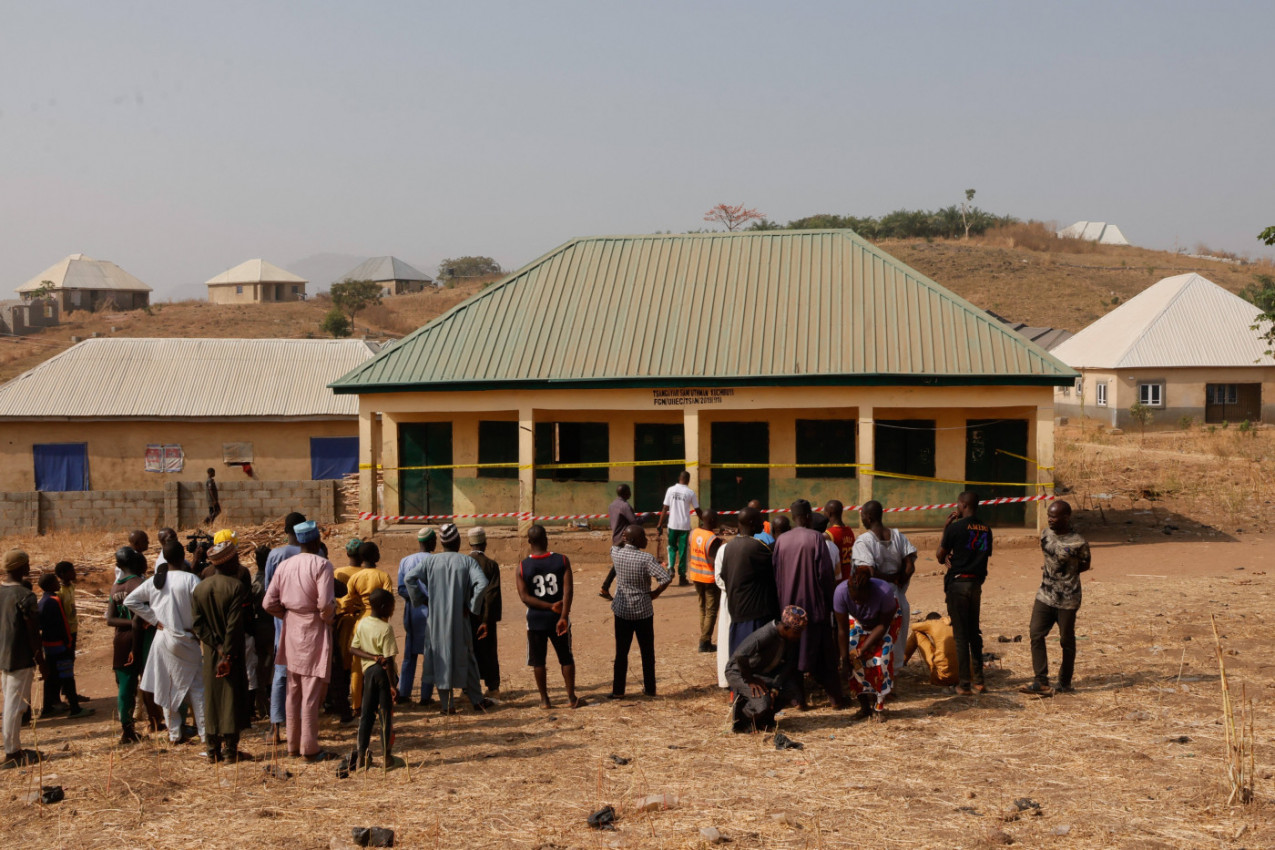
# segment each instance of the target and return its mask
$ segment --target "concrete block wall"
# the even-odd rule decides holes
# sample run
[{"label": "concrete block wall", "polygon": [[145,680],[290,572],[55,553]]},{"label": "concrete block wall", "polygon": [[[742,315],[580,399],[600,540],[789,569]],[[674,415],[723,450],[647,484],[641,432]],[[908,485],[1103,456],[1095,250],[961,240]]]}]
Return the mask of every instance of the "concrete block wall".
[{"label": "concrete block wall", "polygon": [[34,492],[0,492],[0,536],[8,534],[31,533],[35,531],[38,522],[39,494]]},{"label": "concrete block wall", "polygon": [[[207,516],[207,506],[202,482],[171,482],[162,490],[83,491],[79,492],[0,492],[0,535],[40,533],[78,529],[158,528],[166,525],[181,529],[196,528]],[[338,522],[342,508],[338,481],[243,481],[222,483],[219,488],[222,513],[215,524],[219,526],[252,525],[280,518],[295,509],[322,523]]]},{"label": "concrete block wall", "polygon": [[155,528],[164,523],[164,491],[119,490],[114,491],[52,492],[39,493],[39,514],[36,530],[40,533],[88,528],[116,529],[125,528]]}]

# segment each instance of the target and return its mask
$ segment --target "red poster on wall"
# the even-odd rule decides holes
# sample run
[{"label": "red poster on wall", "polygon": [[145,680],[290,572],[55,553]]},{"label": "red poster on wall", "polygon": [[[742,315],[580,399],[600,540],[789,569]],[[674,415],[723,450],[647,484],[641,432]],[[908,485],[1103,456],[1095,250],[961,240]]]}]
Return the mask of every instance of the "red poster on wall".
[{"label": "red poster on wall", "polygon": [[162,473],[164,469],[163,461],[164,447],[156,444],[147,444],[145,451],[145,471],[149,472]]},{"label": "red poster on wall", "polygon": [[163,471],[167,473],[174,473],[181,472],[184,467],[184,454],[181,445],[177,444],[163,445]]}]

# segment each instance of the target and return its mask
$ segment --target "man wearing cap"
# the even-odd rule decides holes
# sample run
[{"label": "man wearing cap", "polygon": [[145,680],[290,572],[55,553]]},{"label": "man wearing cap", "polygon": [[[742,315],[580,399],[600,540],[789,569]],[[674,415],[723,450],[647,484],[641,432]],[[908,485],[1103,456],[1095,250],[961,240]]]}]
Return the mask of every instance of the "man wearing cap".
[{"label": "man wearing cap", "polygon": [[[456,714],[452,698],[453,688],[463,688],[475,708],[485,708],[495,705],[493,701],[483,697],[477,663],[473,647],[475,633],[470,624],[471,618],[481,618],[485,593],[488,581],[477,561],[459,552],[461,532],[453,523],[441,525],[439,536],[444,551],[433,555],[410,571],[405,581],[413,605],[428,603],[430,608],[427,624],[429,634],[424,655],[428,677],[438,689],[441,712],[445,714]],[[480,639],[486,636],[486,625],[479,624],[476,635]]]},{"label": "man wearing cap", "polygon": [[748,635],[737,648],[726,668],[726,677],[732,692],[733,716],[733,731],[738,733],[772,729],[775,725],[775,708],[777,698],[782,704],[800,695],[792,680],[797,675],[795,662],[801,636],[809,622],[804,609],[789,605],[783,611],[779,621],[773,621]]},{"label": "man wearing cap", "polygon": [[279,666],[286,668],[287,681],[285,718],[288,750],[291,755],[304,757],[309,761],[321,761],[335,756],[318,749],[318,719],[324,690],[331,673],[332,641],[330,626],[335,611],[333,565],[319,554],[319,532],[316,524],[311,521],[297,524],[293,530],[301,552],[281,562],[269,583],[264,602],[264,609],[280,621],[281,632],[276,660]]},{"label": "man wearing cap", "polygon": [[[271,737],[275,743],[280,743],[280,730],[285,722],[286,708],[287,670],[278,660],[278,654],[282,624],[277,618],[274,622],[274,650],[276,658],[271,689],[270,704]],[[295,534],[295,526],[306,521],[304,515],[297,512],[291,512],[285,517],[284,526],[287,542],[282,546],[272,549],[266,561],[263,586],[267,593],[276,570],[283,561],[302,552]]]},{"label": "man wearing cap", "polygon": [[[403,613],[403,623],[405,637],[402,662],[400,670],[396,703],[403,704],[409,703],[418,657],[426,654],[428,637],[428,616],[429,612],[427,589],[419,588],[420,602],[414,604],[406,582],[408,574],[425,562],[435,550],[437,542],[437,533],[432,527],[422,527],[417,533],[419,551],[404,558],[400,561],[397,577],[397,593],[404,600]],[[427,659],[422,667],[420,703],[423,707],[433,702],[433,680],[426,675],[433,675]]]},{"label": "man wearing cap", "polygon": [[[497,625],[502,615],[502,607],[499,564],[486,554],[487,540],[485,530],[481,527],[473,527],[467,533],[470,549],[469,556],[478,563],[488,581],[483,601],[483,610],[481,616],[472,620],[474,635],[474,649],[480,675],[490,696],[500,691],[500,672],[498,652]],[[480,639],[476,634],[483,625],[486,629],[485,636]]]},{"label": "man wearing cap", "polygon": [[208,559],[215,572],[201,581],[192,594],[192,631],[202,643],[206,744],[207,756],[214,761],[237,761],[240,731],[250,726],[250,705],[247,673],[245,611],[250,604],[249,585],[239,561],[237,544],[232,534],[209,550]]},{"label": "man wearing cap", "polygon": [[0,687],[3,693],[3,736],[4,754],[0,769],[11,769],[32,763],[39,757],[35,751],[21,749],[20,732],[24,713],[29,710],[30,693],[36,666],[44,661],[38,623],[36,595],[22,582],[29,575],[29,558],[25,552],[12,548],[3,555],[4,574],[0,581]]}]

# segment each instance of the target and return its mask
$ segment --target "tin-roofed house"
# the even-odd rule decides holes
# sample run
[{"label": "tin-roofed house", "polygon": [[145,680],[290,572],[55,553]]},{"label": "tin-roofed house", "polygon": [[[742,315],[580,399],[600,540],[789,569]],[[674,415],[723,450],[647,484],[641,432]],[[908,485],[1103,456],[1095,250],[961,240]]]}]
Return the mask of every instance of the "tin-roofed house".
[{"label": "tin-roofed house", "polygon": [[78,310],[95,311],[105,309],[132,310],[149,306],[151,287],[113,263],[88,257],[79,252],[68,256],[18,287],[15,291],[26,299],[43,290],[54,300],[62,313]]},{"label": "tin-roofed house", "polygon": [[423,291],[426,287],[435,285],[434,279],[398,258],[389,256],[371,258],[360,264],[341,277],[342,281],[372,281],[381,284],[382,296],[393,296]]},{"label": "tin-roofed house", "polygon": [[252,259],[244,262],[213,277],[206,282],[208,289],[208,300],[213,303],[235,304],[240,303],[267,303],[297,301],[305,300],[307,280],[262,259]]},{"label": "tin-roofed house", "polygon": [[[685,466],[705,506],[734,511],[754,498],[781,508],[798,498],[859,503],[874,497],[894,506],[948,502],[971,480],[987,495],[1033,495],[1050,480],[1034,463],[1052,464],[1053,386],[1072,383],[1074,371],[977,308],[846,230],[583,238],[570,241],[447,312],[332,384],[338,395],[359,395],[362,512],[375,517],[510,512],[550,515],[600,512],[621,482],[631,483],[637,510],[658,509],[665,489]],[[917,514],[917,523],[942,523],[943,513]],[[383,505],[372,473],[384,468]]]},{"label": "tin-roofed house", "polygon": [[1275,422],[1275,360],[1267,352],[1268,346],[1255,328],[1262,310],[1194,272],[1161,279],[1053,349],[1052,353],[1081,374],[1073,386],[1059,386],[1054,402],[1060,416],[1095,418],[1112,427],[1128,428],[1134,423],[1129,408],[1138,403],[1150,409],[1153,419],[1148,427],[1180,427],[1186,423]]},{"label": "tin-roofed house", "polygon": [[[165,493],[181,482],[202,508],[202,483],[207,468],[216,469],[228,520],[257,522],[287,513],[286,504],[302,505],[324,492],[330,504],[333,482],[357,467],[357,401],[333,394],[326,384],[373,356],[376,348],[358,340],[214,339],[153,339],[99,338],[82,341],[0,387],[0,495],[28,493],[60,511],[61,523],[99,524],[107,490],[124,503],[164,505]],[[184,520],[171,519],[174,527],[190,527],[203,517],[182,507]],[[0,510],[0,530],[7,524]]]}]

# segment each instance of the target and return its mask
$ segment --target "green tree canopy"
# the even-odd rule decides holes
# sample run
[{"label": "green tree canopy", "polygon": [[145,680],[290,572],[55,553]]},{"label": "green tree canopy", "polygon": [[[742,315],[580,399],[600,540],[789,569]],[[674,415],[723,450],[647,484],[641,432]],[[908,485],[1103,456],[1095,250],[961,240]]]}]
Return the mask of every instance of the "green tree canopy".
[{"label": "green tree canopy", "polygon": [[334,306],[328,312],[319,326],[321,331],[329,334],[335,339],[351,336],[351,321],[339,307]]},{"label": "green tree canopy", "polygon": [[351,326],[357,314],[368,307],[381,304],[381,286],[378,282],[363,280],[347,280],[332,285],[330,289],[330,295],[334,305],[348,316]]},{"label": "green tree canopy", "polygon": [[460,279],[501,275],[503,271],[499,263],[491,257],[481,256],[464,256],[442,260],[438,267],[438,278],[442,281],[453,282]]}]

